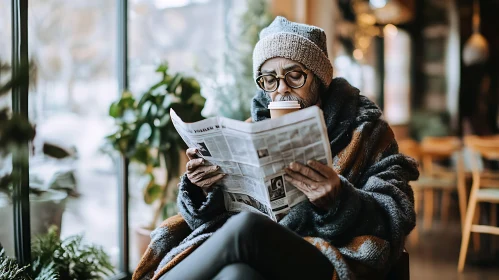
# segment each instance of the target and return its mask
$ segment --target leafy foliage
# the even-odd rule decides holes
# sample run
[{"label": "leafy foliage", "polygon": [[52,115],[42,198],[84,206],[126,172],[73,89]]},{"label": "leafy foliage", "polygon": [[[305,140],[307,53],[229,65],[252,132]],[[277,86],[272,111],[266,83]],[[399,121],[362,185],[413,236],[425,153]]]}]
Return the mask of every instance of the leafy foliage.
[{"label": "leafy foliage", "polygon": [[[9,108],[0,108],[0,160],[5,161],[12,155],[12,161],[23,167],[27,167],[29,163],[29,157],[27,149],[23,145],[28,142],[33,140],[35,136],[35,128],[26,117],[17,113],[11,112]],[[29,78],[34,72],[34,64],[30,62],[30,65],[21,67],[18,75],[14,76],[8,81],[0,85],[0,98],[5,98],[8,93],[14,88],[29,85]],[[10,197],[12,193],[12,182],[17,181],[20,175],[15,168],[12,173],[6,174],[0,171],[0,192],[6,193]],[[58,158],[62,158],[68,156],[63,155],[60,150],[56,150],[57,146],[52,146],[51,149],[44,150],[45,154]],[[0,61],[0,74],[11,70],[9,65],[5,64]],[[27,72],[25,68],[29,68]],[[29,73],[27,77],[25,73]],[[16,95],[16,92],[11,93]]]},{"label": "leafy foliage", "polygon": [[37,279],[42,276],[44,277],[40,279],[102,279],[103,276],[108,276],[112,275],[114,269],[110,262],[109,257],[100,246],[90,245],[83,244],[83,235],[77,235],[71,236],[61,241],[57,235],[57,228],[53,226],[46,235],[43,235],[34,240],[32,244],[33,270],[33,275],[37,275]]},{"label": "leafy foliage", "polygon": [[[24,166],[28,165],[27,158],[28,160],[27,154],[19,153],[25,149],[20,149],[22,144],[32,140],[35,135],[35,130],[33,126],[26,117],[12,112],[7,108],[0,108],[0,160],[5,161],[11,155],[15,155],[14,161]],[[13,77],[4,84],[0,84],[0,98],[4,98],[9,93],[11,89],[22,85],[28,82],[27,77],[23,74],[27,72],[21,69],[21,74]],[[19,175],[14,170],[14,172],[7,174],[0,173],[0,192],[4,192],[10,196],[12,192],[12,181],[17,179]],[[0,74],[11,70],[7,64],[0,63]]]},{"label": "leafy foliage", "polygon": [[28,275],[26,271],[28,267],[20,267],[15,259],[11,258],[6,255],[3,249],[0,252],[0,280],[10,280],[14,279],[23,280],[31,280],[32,278]]},{"label": "leafy foliage", "polygon": [[61,241],[58,237],[56,226],[52,226],[49,230],[47,234],[40,236],[32,242],[32,255],[33,259],[31,276],[27,270],[28,266],[20,267],[14,258],[7,257],[2,249],[0,253],[0,280],[39,280],[78,279],[86,280],[101,279],[105,276],[113,275],[114,269],[110,262],[109,257],[101,247],[83,244],[83,235],[71,236]]},{"label": "leafy foliage", "polygon": [[[173,126],[170,115],[171,108],[186,122],[194,122],[203,119],[201,112],[204,107],[205,99],[200,93],[200,85],[194,78],[186,77],[179,73],[172,75],[168,74],[168,64],[163,63],[155,70],[162,75],[160,80],[149,88],[137,101],[131,92],[124,92],[121,98],[110,105],[109,115],[115,119],[117,131],[107,137],[113,148],[130,159],[145,166],[145,175],[148,179],[144,192],[144,201],[149,204],[159,199],[163,206],[169,180],[179,174],[179,151],[186,148],[185,144]],[[153,168],[160,166],[160,162],[164,164],[168,171],[165,185],[160,186],[153,174]]]}]

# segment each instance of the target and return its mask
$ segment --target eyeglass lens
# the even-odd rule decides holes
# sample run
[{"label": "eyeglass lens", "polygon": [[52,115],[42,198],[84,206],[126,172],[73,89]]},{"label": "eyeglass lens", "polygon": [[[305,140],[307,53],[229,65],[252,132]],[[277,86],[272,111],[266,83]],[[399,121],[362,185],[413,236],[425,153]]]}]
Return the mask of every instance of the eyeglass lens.
[{"label": "eyeglass lens", "polygon": [[[273,91],[277,89],[279,85],[280,78],[273,74],[265,74],[260,76],[257,82],[261,88],[267,91]],[[305,82],[305,76],[303,72],[297,71],[289,71],[284,76],[284,80],[289,87],[294,88],[299,88],[303,86]]]}]

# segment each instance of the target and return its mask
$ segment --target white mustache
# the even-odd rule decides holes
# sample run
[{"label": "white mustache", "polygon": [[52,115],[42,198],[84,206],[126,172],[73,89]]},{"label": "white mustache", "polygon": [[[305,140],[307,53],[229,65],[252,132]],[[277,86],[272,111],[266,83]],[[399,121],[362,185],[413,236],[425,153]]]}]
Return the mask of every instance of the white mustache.
[{"label": "white mustache", "polygon": [[282,95],[280,94],[275,97],[275,101],[299,101],[300,103],[301,99],[298,97],[290,94],[288,95]]},{"label": "white mustache", "polygon": [[304,108],[306,107],[305,104],[304,100],[299,97],[289,94],[287,95],[277,94],[274,101],[297,101],[303,109]]}]

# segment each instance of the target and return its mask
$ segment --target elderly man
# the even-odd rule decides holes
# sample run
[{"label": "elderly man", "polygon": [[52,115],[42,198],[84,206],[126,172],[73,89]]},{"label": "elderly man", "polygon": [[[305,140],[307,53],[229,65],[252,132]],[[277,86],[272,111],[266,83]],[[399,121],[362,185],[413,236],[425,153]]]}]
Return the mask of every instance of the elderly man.
[{"label": "elderly man", "polygon": [[246,279],[383,279],[391,265],[400,256],[405,237],[415,227],[415,218],[413,193],[407,181],[418,179],[417,163],[398,152],[398,148],[390,127],[382,120],[379,108],[343,79],[332,79],[333,69],[328,57],[324,30],[316,27],[292,22],[278,16],[261,34],[253,55],[255,79],[260,89],[252,101],[252,121],[261,121],[270,117],[267,107],[270,101],[297,100],[303,108],[316,105],[323,109],[333,158],[333,166],[327,166],[312,160],[305,165],[295,162],[286,168],[286,179],[302,191],[309,199],[294,207],[276,223],[262,215],[247,213],[227,213],[224,207],[223,196],[217,183],[225,174],[219,174],[217,166],[202,166],[203,159],[196,156],[196,150],[187,150],[189,161],[179,187],[178,203],[180,214],[165,221],[152,235],[152,242],[134,274],[134,279]]}]

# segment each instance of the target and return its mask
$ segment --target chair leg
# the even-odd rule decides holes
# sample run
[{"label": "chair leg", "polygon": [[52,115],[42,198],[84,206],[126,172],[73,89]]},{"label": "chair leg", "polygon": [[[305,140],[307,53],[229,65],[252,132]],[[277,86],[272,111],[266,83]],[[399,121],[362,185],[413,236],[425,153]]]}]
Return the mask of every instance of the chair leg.
[{"label": "chair leg", "polygon": [[[477,253],[480,251],[481,244],[480,243],[480,233],[474,232],[473,235],[473,250],[476,254]],[[481,208],[479,203],[476,203],[475,208],[475,212],[473,218],[473,224],[477,224],[476,225],[480,224],[480,216]]]},{"label": "chair leg", "polygon": [[[491,226],[497,227],[497,204],[493,203],[492,202],[490,209],[490,222]],[[492,251],[494,254],[497,247],[497,236],[495,235],[491,235],[491,245]]]},{"label": "chair leg", "polygon": [[441,212],[441,220],[443,224],[443,225],[447,225],[449,213],[450,204],[450,200],[451,192],[449,191],[442,191],[442,195]]},{"label": "chair leg", "polygon": [[418,190],[413,189],[414,197],[414,205],[416,214],[419,214],[421,206],[420,199],[420,191]]},{"label": "chair leg", "polygon": [[465,183],[461,182],[462,183],[458,183],[457,189],[458,193],[458,199],[460,215],[461,227],[463,230],[465,220],[466,212],[466,207],[467,199]]},{"label": "chair leg", "polygon": [[424,219],[423,224],[423,228],[425,231],[430,229],[432,227],[432,223],[434,206],[434,191],[431,189],[426,189],[428,190],[424,190],[424,212],[423,217]]},{"label": "chair leg", "polygon": [[490,222],[491,226],[497,226],[497,204],[493,203],[491,203],[490,212]]},{"label": "chair leg", "polygon": [[471,197],[469,202],[464,225],[463,229],[461,245],[459,258],[458,265],[458,272],[462,272],[464,268],[469,242],[471,230],[472,221],[475,213],[476,201],[475,197]]},{"label": "chair leg", "polygon": [[409,235],[407,239],[408,239],[409,243],[413,245],[417,245],[419,241],[419,236],[417,224],[416,226]]}]

